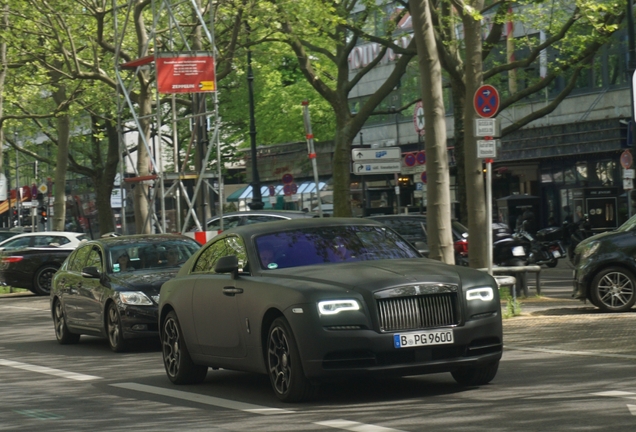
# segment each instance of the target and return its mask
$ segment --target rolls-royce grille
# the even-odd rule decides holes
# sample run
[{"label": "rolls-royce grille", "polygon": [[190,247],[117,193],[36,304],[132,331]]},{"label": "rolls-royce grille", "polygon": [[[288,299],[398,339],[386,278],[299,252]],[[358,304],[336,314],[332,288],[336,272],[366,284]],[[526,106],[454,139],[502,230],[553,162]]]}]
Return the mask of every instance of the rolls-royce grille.
[{"label": "rolls-royce grille", "polygon": [[380,327],[382,331],[412,330],[444,326],[455,325],[459,323],[457,311],[457,292],[445,293],[415,296],[378,299],[378,304]]}]

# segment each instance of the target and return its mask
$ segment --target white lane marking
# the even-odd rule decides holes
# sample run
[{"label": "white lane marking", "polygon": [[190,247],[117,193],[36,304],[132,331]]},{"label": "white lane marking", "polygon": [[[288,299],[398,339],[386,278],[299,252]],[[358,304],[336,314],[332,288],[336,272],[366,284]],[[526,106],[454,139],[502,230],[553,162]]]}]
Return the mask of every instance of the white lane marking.
[{"label": "white lane marking", "polygon": [[509,349],[525,351],[539,352],[555,354],[562,354],[575,355],[586,356],[605,357],[609,358],[632,359],[636,359],[636,355],[628,355],[607,353],[579,351],[557,350],[552,349],[532,348],[520,347],[516,346],[504,345],[504,349]]},{"label": "white lane marking", "polygon": [[329,421],[315,422],[316,425],[325,426],[333,428],[340,429],[357,432],[400,432],[399,430],[375,425],[365,424],[362,423],[344,420],[331,420]]},{"label": "white lane marking", "polygon": [[36,308],[32,307],[16,306],[3,306],[1,308],[5,309],[3,308],[17,309],[24,310],[43,311],[48,311],[48,309],[46,308]]},{"label": "white lane marking", "polygon": [[19,362],[4,359],[0,359],[0,366],[5,366],[28,371],[34,372],[80,381],[85,381],[103,379],[100,377],[76,373],[67,371],[40,366]]},{"label": "white lane marking", "polygon": [[593,393],[591,394],[597,396],[616,397],[624,397],[635,396],[636,394],[636,393],[623,391],[607,391],[605,392]]},{"label": "white lane marking", "polygon": [[633,416],[636,416],[636,405],[632,405],[628,404],[627,406],[630,412]]},{"label": "white lane marking", "polygon": [[275,414],[293,414],[295,411],[266,407],[203,395],[176,390],[157,387],[134,383],[121,383],[119,384],[111,384],[112,386],[125,389],[137,391],[189,401],[214,406],[258,414],[268,415]]}]

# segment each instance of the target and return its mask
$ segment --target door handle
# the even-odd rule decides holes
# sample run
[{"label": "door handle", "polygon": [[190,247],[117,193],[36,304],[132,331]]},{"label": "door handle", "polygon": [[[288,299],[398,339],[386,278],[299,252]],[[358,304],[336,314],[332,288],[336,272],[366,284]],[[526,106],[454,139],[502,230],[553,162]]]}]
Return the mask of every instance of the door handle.
[{"label": "door handle", "polygon": [[223,294],[229,296],[234,296],[234,295],[243,293],[243,289],[239,288],[229,287],[224,287],[223,290]]}]

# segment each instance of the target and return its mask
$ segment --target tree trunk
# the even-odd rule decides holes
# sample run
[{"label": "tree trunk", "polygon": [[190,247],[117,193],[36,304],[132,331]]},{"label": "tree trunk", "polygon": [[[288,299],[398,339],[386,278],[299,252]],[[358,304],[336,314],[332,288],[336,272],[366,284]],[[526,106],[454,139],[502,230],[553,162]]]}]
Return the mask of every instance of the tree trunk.
[{"label": "tree trunk", "polygon": [[[486,229],[490,229],[492,221],[486,221],[486,207],[482,161],[477,158],[477,151],[476,140],[474,136],[474,122],[475,114],[473,105],[465,102],[464,110],[465,177],[467,188],[467,206],[470,216],[468,221],[469,235],[469,265],[474,268],[483,268],[488,267],[488,248],[493,246],[487,244],[487,234]],[[481,22],[469,14],[463,14],[462,19],[464,28],[466,51],[465,71],[467,99],[473,95],[482,83],[482,65]],[[472,7],[480,11],[483,7],[483,0],[472,1]]]},{"label": "tree trunk", "polygon": [[95,176],[92,178],[95,195],[95,203],[97,212],[100,236],[115,231],[113,212],[110,201],[113,188],[113,181],[106,181],[101,171],[97,171]]},{"label": "tree trunk", "polygon": [[334,216],[341,217],[351,217],[351,197],[350,193],[351,147],[354,136],[351,136],[348,124],[349,120],[346,114],[338,113],[336,119],[335,147],[332,162],[333,182],[334,188],[333,192],[334,212]]},{"label": "tree trunk", "polygon": [[[142,82],[141,85],[142,89],[139,96],[139,121],[141,129],[139,132],[137,158],[137,170],[140,176],[146,176],[150,174],[149,168],[150,160],[150,156],[143,139],[145,136],[145,142],[149,144],[150,136],[150,121],[149,117],[152,109],[151,98],[149,91],[148,85]],[[148,199],[149,190],[149,186],[145,181],[135,183],[133,195],[134,203],[135,225],[137,234],[150,234],[152,223]]]},{"label": "tree trunk", "polygon": [[[54,213],[52,227],[53,231],[65,231],[66,207],[66,177],[68,162],[68,155],[70,139],[70,119],[67,113],[65,113],[56,117],[57,141],[57,151],[56,166],[54,178]],[[66,93],[66,88],[62,83],[58,82],[52,95],[55,102],[59,105],[67,100]],[[52,73],[54,80],[59,78],[59,74]]]},{"label": "tree trunk", "polygon": [[451,226],[450,203],[450,186],[445,114],[442,86],[442,71],[435,40],[431,16],[430,7],[428,0],[410,0],[409,5],[413,23],[414,35],[417,47],[425,123],[427,166],[427,219],[428,243],[430,250],[429,257],[450,264],[454,264],[454,252]]},{"label": "tree trunk", "polygon": [[459,218],[462,224],[468,226],[467,193],[465,169],[464,132],[464,122],[463,117],[466,98],[465,87],[463,82],[459,82],[451,78],[451,85],[453,97],[454,138],[454,152],[456,164],[456,197],[459,207]]}]

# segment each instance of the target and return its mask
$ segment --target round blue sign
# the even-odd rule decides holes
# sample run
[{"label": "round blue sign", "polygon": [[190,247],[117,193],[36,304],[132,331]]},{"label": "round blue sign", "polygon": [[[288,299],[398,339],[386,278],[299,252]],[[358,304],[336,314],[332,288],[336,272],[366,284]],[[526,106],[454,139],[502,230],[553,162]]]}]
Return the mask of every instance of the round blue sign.
[{"label": "round blue sign", "polygon": [[489,118],[495,116],[499,108],[500,101],[498,91],[492,85],[482,85],[476,90],[474,97],[474,107],[478,115],[482,117]]},{"label": "round blue sign", "polygon": [[417,153],[416,158],[418,164],[422,165],[426,163],[426,155],[424,151],[421,151]]},{"label": "round blue sign", "polygon": [[427,182],[427,174],[426,172],[422,172],[421,175],[421,179],[423,184],[426,184]]},{"label": "round blue sign", "polygon": [[289,184],[293,182],[293,175],[289,173],[288,174],[284,174],[282,178],[282,182],[285,184]]},{"label": "round blue sign", "polygon": [[414,166],[416,162],[416,158],[414,154],[412,153],[407,153],[404,158],[404,163],[409,167],[410,167]]}]

